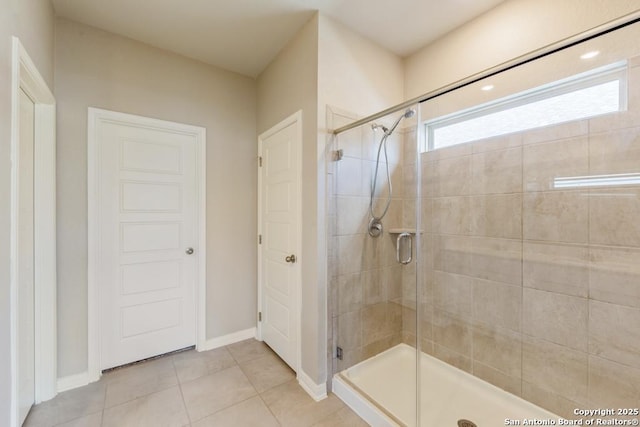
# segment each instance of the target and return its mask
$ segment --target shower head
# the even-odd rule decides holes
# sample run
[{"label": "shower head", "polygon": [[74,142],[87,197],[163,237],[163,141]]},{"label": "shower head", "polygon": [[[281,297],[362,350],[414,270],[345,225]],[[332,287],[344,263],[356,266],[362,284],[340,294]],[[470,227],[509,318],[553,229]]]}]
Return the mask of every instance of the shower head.
[{"label": "shower head", "polygon": [[393,133],[395,129],[398,125],[402,119],[406,118],[407,119],[412,117],[416,114],[414,109],[407,109],[402,116],[399,117],[390,129],[382,129],[384,130],[386,135],[389,136]]},{"label": "shower head", "polygon": [[415,109],[407,109],[404,114],[403,117],[408,119],[414,116],[416,112]]}]

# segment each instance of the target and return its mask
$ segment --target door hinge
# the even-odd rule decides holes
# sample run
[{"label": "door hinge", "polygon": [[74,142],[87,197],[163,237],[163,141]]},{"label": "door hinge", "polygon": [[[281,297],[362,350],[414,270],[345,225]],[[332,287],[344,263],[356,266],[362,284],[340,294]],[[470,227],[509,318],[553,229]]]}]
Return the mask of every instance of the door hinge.
[{"label": "door hinge", "polygon": [[343,350],[340,346],[336,347],[336,358],[340,360],[343,360]]},{"label": "door hinge", "polygon": [[261,322],[262,320],[262,312],[258,312],[258,321]]},{"label": "door hinge", "polygon": [[262,166],[263,159],[262,156],[259,156],[259,167],[263,167]]},{"label": "door hinge", "polygon": [[258,237],[258,243],[261,244],[262,244],[262,237],[261,233]]}]

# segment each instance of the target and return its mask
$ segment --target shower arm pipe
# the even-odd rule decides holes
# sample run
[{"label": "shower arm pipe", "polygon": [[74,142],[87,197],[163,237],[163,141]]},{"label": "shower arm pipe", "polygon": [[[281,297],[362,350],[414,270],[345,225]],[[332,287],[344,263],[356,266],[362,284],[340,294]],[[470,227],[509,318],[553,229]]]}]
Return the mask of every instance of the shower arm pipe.
[{"label": "shower arm pipe", "polygon": [[353,122],[331,131],[336,135],[399,111],[477,82],[481,80],[562,50],[632,24],[640,21],[640,9],[636,11],[573,36],[566,38],[480,72],[404,102]]}]

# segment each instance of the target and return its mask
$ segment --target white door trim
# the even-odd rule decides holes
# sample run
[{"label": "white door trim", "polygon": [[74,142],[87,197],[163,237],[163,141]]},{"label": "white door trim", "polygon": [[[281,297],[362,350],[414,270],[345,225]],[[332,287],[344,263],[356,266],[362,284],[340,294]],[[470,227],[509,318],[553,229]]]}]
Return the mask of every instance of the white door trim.
[{"label": "white door trim", "polygon": [[57,371],[56,286],[56,161],[55,98],[33,62],[17,37],[12,37],[12,96],[11,119],[11,217],[10,252],[10,309],[11,335],[10,339],[11,363],[11,426],[18,426],[18,401],[17,308],[17,218],[18,177],[19,117],[19,93],[21,89],[31,97],[35,104],[34,181],[34,235],[35,276],[34,281],[35,303],[35,403],[53,398],[57,391]]},{"label": "white door trim", "polygon": [[[302,250],[302,196],[301,192],[302,182],[302,110],[300,110],[258,136],[258,158],[261,159],[263,154],[263,142],[274,134],[291,125],[296,123],[296,140],[300,142],[298,149],[298,158],[294,160],[298,163],[296,179],[298,183],[297,187],[298,195],[298,204],[295,208],[298,219],[298,238],[296,251],[300,265],[298,277],[296,281],[297,285],[295,292],[295,302],[296,306],[295,319],[298,325],[297,337],[296,362],[295,370],[298,376],[302,373],[301,362],[301,289],[302,279],[301,274],[304,257]],[[263,312],[263,288],[262,265],[263,260],[262,251],[263,246],[258,242],[257,250],[258,274],[258,312]],[[259,235],[263,235],[262,224],[263,215],[262,202],[262,170],[259,168],[258,179],[258,222],[257,226]],[[262,342],[262,323],[257,320],[256,338]]]},{"label": "white door trim", "polygon": [[196,321],[196,349],[203,349],[206,343],[206,128],[183,124],[90,107],[88,111],[88,257],[88,382],[98,381],[101,375],[101,358],[100,354],[101,328],[99,310],[100,297],[97,274],[100,269],[100,260],[98,248],[98,229],[100,214],[98,207],[99,196],[98,163],[97,152],[98,136],[96,132],[98,122],[103,121],[114,123],[128,124],[132,123],[152,129],[167,130],[194,136],[196,140],[196,161],[197,165],[196,176],[197,192],[196,190],[197,218],[196,230],[199,237],[196,255],[198,264],[195,295],[197,308]]}]

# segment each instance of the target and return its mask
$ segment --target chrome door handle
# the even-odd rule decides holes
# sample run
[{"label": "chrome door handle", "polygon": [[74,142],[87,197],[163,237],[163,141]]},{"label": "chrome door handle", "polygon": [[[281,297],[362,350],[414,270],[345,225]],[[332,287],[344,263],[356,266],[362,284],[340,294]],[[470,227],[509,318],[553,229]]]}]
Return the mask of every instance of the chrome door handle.
[{"label": "chrome door handle", "polygon": [[296,261],[296,256],[293,254],[286,257],[285,260],[288,263],[295,263]]},{"label": "chrome door handle", "polygon": [[[397,262],[404,265],[409,264],[412,260],[412,238],[411,233],[403,232],[398,235],[396,243],[396,258]],[[401,249],[402,243],[408,239],[409,242],[408,257],[404,259],[401,258]]]},{"label": "chrome door handle", "polygon": [[194,249],[190,247],[186,249],[185,252],[188,255],[190,255],[194,253]]}]

